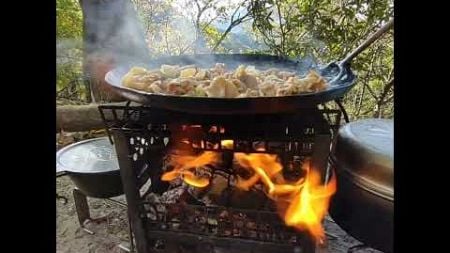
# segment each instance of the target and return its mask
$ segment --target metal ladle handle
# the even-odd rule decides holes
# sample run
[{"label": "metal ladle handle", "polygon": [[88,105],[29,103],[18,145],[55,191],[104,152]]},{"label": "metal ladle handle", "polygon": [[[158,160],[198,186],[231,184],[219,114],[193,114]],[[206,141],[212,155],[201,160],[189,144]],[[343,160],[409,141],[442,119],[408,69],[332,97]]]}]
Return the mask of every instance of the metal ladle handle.
[{"label": "metal ladle handle", "polygon": [[371,35],[359,46],[343,59],[340,63],[341,65],[345,65],[349,63],[358,55],[363,51],[375,41],[390,29],[393,27],[394,23],[394,19],[392,18],[376,32]]}]

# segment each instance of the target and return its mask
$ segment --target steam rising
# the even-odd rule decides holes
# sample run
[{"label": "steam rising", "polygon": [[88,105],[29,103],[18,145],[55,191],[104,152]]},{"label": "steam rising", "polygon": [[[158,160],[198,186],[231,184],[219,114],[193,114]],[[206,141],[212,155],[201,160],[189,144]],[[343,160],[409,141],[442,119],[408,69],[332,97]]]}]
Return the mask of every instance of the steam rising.
[{"label": "steam rising", "polygon": [[137,18],[136,12],[133,8],[131,1],[127,0],[119,0],[115,1],[82,1],[85,21],[86,25],[85,36],[87,36],[87,40],[84,45],[84,50],[91,56],[98,56],[102,57],[106,55],[112,57],[116,63],[133,62],[146,60],[149,56],[148,48],[145,42],[144,30]]},{"label": "steam rising", "polygon": [[81,39],[58,39],[57,42],[57,66],[74,63],[75,59],[80,59],[81,50],[82,46],[82,42]]},{"label": "steam rising", "polygon": [[[133,64],[148,65],[152,58],[162,56],[161,51],[166,55],[192,54],[193,51],[176,50],[181,42],[195,49],[195,53],[207,54],[212,53],[206,44],[205,39],[201,33],[198,39],[195,35],[195,27],[189,19],[169,7],[169,11],[165,10],[158,14],[160,18],[151,18],[150,22],[163,22],[168,21],[173,33],[178,36],[176,40],[166,41],[161,30],[146,29],[151,33],[148,37],[143,28],[143,24],[139,19],[132,1],[126,0],[109,1],[93,0],[91,1],[80,1],[84,11],[83,15],[86,23],[85,33],[86,39],[83,44],[80,39],[61,39],[57,41],[57,64],[65,64],[75,60],[80,61],[81,51],[77,52],[79,58],[70,56],[75,48],[83,49],[89,62],[99,62],[116,65],[128,65]],[[233,37],[232,43],[227,42],[227,46],[242,43],[244,48],[264,51],[251,29],[248,23],[236,32],[231,32],[227,37]],[[319,41],[309,38],[304,43],[306,49],[314,47],[315,51],[310,51],[301,57],[299,72],[312,68],[317,66],[316,56],[324,53],[325,45]],[[157,44],[168,43],[173,50],[156,50]],[[214,64],[215,59],[206,60],[202,57],[203,63]],[[151,1],[150,5],[162,5],[167,3],[156,1]],[[232,49],[230,53],[242,53]]]}]

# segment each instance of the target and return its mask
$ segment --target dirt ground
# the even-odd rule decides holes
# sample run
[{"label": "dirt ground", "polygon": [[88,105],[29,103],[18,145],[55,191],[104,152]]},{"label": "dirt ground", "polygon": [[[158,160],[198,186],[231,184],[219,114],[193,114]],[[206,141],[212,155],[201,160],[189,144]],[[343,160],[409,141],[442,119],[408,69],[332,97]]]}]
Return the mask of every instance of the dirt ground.
[{"label": "dirt ground", "polygon": [[[72,193],[74,186],[69,177],[61,177],[57,179],[57,194],[66,198],[69,202],[65,203],[62,199],[56,199],[57,215],[57,253],[124,253],[117,245],[128,242],[128,225],[126,217],[126,209],[122,206],[99,199],[88,198],[88,201],[92,218],[106,217],[98,222],[93,222],[86,224],[86,228],[94,232],[94,234],[89,234],[80,228],[75,209]],[[328,241],[327,248],[321,250],[322,252],[337,253],[345,253],[350,247],[360,243],[340,229],[336,224],[327,218],[325,221],[325,226],[328,236]],[[60,144],[64,141],[64,145],[77,140],[82,139],[87,136],[82,136],[82,138],[64,137],[59,136]],[[375,253],[379,253],[379,251],[368,249],[364,249],[356,252]],[[114,199],[125,202],[124,196],[120,196]]]},{"label": "dirt ground", "polygon": [[[108,252],[115,253],[123,253],[119,250],[118,245],[128,240],[128,224],[126,218],[126,208],[106,202],[100,199],[88,198],[88,201],[92,218],[105,217],[107,219],[101,219],[98,223],[94,222],[86,224],[86,228],[96,233],[92,235],[80,228],[76,213],[72,194],[73,184],[68,177],[62,177],[57,179],[57,193],[67,198],[69,202],[65,203],[62,199],[57,199],[57,253],[104,253]],[[124,197],[121,195],[118,199],[125,202]]]}]

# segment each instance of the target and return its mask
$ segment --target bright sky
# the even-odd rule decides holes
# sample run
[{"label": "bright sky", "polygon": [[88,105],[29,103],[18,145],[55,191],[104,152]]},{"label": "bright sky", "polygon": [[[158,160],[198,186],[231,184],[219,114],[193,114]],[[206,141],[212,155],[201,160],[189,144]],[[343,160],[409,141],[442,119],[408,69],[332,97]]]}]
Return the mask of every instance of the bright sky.
[{"label": "bright sky", "polygon": [[[191,13],[196,11],[196,9],[192,10],[184,7],[188,4],[192,4],[194,7],[195,3],[191,0],[175,0],[174,2],[174,6],[182,15],[187,16],[191,15]],[[235,5],[243,1],[241,0],[214,0],[216,4],[214,4],[218,7],[233,5]],[[214,10],[210,9],[208,9],[203,15],[202,19],[206,19],[205,18],[214,14]]]}]

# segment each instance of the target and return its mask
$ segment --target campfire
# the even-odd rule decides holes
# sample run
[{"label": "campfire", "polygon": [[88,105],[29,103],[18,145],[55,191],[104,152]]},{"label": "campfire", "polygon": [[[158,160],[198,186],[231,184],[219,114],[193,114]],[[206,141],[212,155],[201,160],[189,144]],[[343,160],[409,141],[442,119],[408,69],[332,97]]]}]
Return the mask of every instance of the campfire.
[{"label": "campfire", "polygon": [[[249,176],[236,175],[234,186],[244,191],[249,191],[254,185],[263,185],[265,194],[269,198],[276,204],[279,215],[282,217],[286,225],[294,227],[302,231],[307,230],[319,243],[323,243],[325,236],[322,221],[327,212],[330,199],[336,190],[336,181],[334,176],[325,184],[321,184],[321,174],[312,168],[310,162],[306,160],[301,169],[305,172],[304,176],[295,181],[286,180],[282,173],[282,166],[277,155],[261,153],[252,154],[240,153],[235,153],[233,159]],[[199,155],[195,156],[178,156],[171,160],[170,164],[174,168],[161,176],[162,181],[172,181],[180,177],[186,184],[196,188],[203,188],[208,186],[212,180],[212,173],[204,173],[207,165],[212,166],[216,166],[222,163],[220,154],[211,151],[206,151]],[[223,140],[221,143],[223,149],[233,149],[233,140]],[[184,139],[183,144],[189,144],[189,141]],[[260,147],[257,151],[264,151],[264,147]]]},{"label": "campfire", "polygon": [[143,106],[102,106],[101,110],[106,124],[112,135],[121,165],[121,174],[128,205],[132,215],[131,220],[138,252],[147,252],[157,244],[165,248],[193,245],[202,247],[195,252],[204,252],[204,243],[214,248],[235,245],[242,252],[249,250],[264,252],[292,251],[313,252],[318,245],[325,243],[326,239],[322,222],[327,212],[329,202],[336,190],[336,181],[334,176],[325,181],[327,159],[332,135],[339,126],[341,115],[339,110],[312,108],[286,115],[264,114],[245,115],[237,125],[233,115],[215,115],[193,114]]}]

